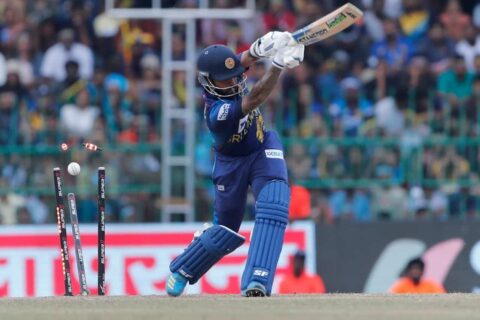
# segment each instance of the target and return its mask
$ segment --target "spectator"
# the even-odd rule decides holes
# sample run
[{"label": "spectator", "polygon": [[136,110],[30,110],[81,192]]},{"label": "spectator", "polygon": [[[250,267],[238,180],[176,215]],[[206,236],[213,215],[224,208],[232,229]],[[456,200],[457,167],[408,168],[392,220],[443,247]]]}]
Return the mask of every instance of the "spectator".
[{"label": "spectator", "polygon": [[34,84],[35,78],[33,60],[33,52],[32,37],[30,33],[22,33],[18,38],[16,44],[16,56],[19,58],[15,60],[18,65],[18,71],[20,79],[21,84],[30,88]]},{"label": "spectator", "polygon": [[456,187],[448,196],[448,208],[451,218],[460,218],[464,217],[469,218],[474,218],[477,216],[478,208],[477,200],[478,196],[475,192],[473,188],[465,187]]},{"label": "spectator", "polygon": [[263,20],[263,26],[264,30],[277,30],[288,31],[292,32],[295,30],[297,17],[293,12],[288,9],[287,5],[284,1],[278,0],[274,0],[269,2],[269,9],[265,10],[262,16]]},{"label": "spectator", "polygon": [[366,176],[372,178],[376,180],[396,182],[401,181],[402,173],[399,167],[399,163],[398,152],[385,148],[380,147],[376,149],[370,162]]},{"label": "spectator", "polygon": [[91,49],[83,44],[74,41],[74,33],[72,29],[65,29],[60,32],[58,42],[47,50],[43,59],[40,72],[42,76],[58,82],[65,80],[67,76],[65,68],[58,67],[61,66],[65,66],[68,60],[75,60],[79,66],[79,74],[82,79],[90,79],[92,78],[94,66],[93,53]]},{"label": "spectator", "polygon": [[[286,123],[287,129],[290,134],[296,134],[298,129],[298,125],[311,115],[311,114],[315,108],[315,97],[314,95],[315,91],[312,83],[314,82],[309,69],[304,65],[300,64],[299,66],[286,75],[283,81],[282,86],[284,120]],[[294,103],[297,107],[293,109],[288,107],[288,105]]]},{"label": "spectator", "polygon": [[6,60],[4,55],[0,51],[0,86],[4,84],[6,81],[7,71]]},{"label": "spectator", "polygon": [[126,99],[125,94],[128,87],[128,82],[125,77],[115,74],[106,77],[105,84],[107,91],[102,104],[102,113],[107,129],[107,135],[110,142],[116,142],[118,133],[122,131],[132,116],[130,102]]},{"label": "spectator", "polygon": [[365,192],[359,189],[349,188],[345,190],[337,190],[332,193],[329,200],[333,215],[336,221],[356,220],[359,221],[367,221],[371,219],[370,204],[370,200]]},{"label": "spectator", "polygon": [[399,23],[401,27],[403,34],[407,36],[408,40],[415,45],[423,41],[426,34],[428,30],[429,20],[429,14],[425,7],[424,2],[420,2],[416,0],[403,0],[403,14],[399,18]]},{"label": "spectator", "polygon": [[9,2],[3,9],[3,17],[2,24],[0,30],[0,41],[4,48],[8,53],[12,52],[15,44],[15,42],[19,35],[26,30],[27,24],[25,18],[25,14],[22,9],[22,4],[19,2]]},{"label": "spectator", "polygon": [[304,251],[299,250],[295,254],[293,258],[293,268],[292,273],[286,275],[282,280],[279,285],[279,294],[311,294],[315,293],[318,294],[326,292],[325,286],[321,277],[315,274],[310,274],[305,271],[305,263],[306,255]]},{"label": "spectator", "polygon": [[452,67],[440,75],[437,84],[437,88],[440,95],[445,98],[448,103],[454,107],[466,100],[472,94],[473,86],[474,74],[468,71],[464,60],[462,56],[456,55],[452,60]]},{"label": "spectator", "polygon": [[464,58],[467,69],[470,72],[474,72],[475,68],[474,61],[476,56],[480,54],[480,36],[477,36],[477,33],[475,29],[472,25],[468,25],[464,31],[464,35],[461,40],[457,43],[456,48],[456,52]]},{"label": "spectator", "polygon": [[374,107],[376,127],[381,128],[388,136],[399,136],[404,130],[406,121],[406,117],[403,111],[406,107],[407,101],[407,94],[406,90],[399,88],[396,93],[394,97],[388,96],[384,98],[379,100]]},{"label": "spectator", "polygon": [[370,38],[375,42],[383,40],[385,36],[383,30],[382,22],[386,17],[384,11],[384,0],[371,0],[372,4],[366,7],[366,10],[364,10],[364,21],[366,30]]},{"label": "spectator", "polygon": [[10,92],[15,94],[16,98],[16,102],[20,104],[24,100],[28,97],[29,93],[26,87],[22,83],[20,79],[21,67],[18,60],[8,60],[6,65],[7,69],[7,75],[6,82],[0,88],[0,92]]},{"label": "spectator", "polygon": [[60,117],[60,124],[66,131],[69,137],[79,139],[82,141],[90,137],[95,123],[100,114],[100,111],[98,107],[89,105],[89,92],[84,88],[78,95],[76,99],[76,104],[67,104],[61,108]]},{"label": "spectator", "polygon": [[399,294],[437,294],[446,292],[442,285],[433,281],[434,280],[423,279],[423,275],[425,267],[424,261],[420,258],[416,258],[409,261],[403,273],[403,276],[396,282],[393,285],[390,289],[390,293]]},{"label": "spectator", "polygon": [[387,185],[384,187],[376,186],[372,191],[372,212],[373,216],[380,220],[397,220],[395,221],[405,220],[408,216],[408,208],[407,206],[408,200],[406,191],[398,183],[393,185]]},{"label": "spectator", "polygon": [[0,128],[2,129],[0,132],[0,145],[14,145],[19,143],[19,138],[20,132],[19,133],[20,122],[20,111],[16,103],[15,94],[11,92],[4,92],[0,94]]},{"label": "spectator", "polygon": [[70,60],[65,63],[66,76],[65,80],[59,84],[61,95],[61,101],[68,103],[73,103],[77,94],[78,94],[80,90],[84,88],[87,84],[86,80],[80,79],[79,70],[79,65],[75,60]]},{"label": "spectator", "polygon": [[417,53],[426,57],[431,67],[432,72],[437,75],[447,70],[450,63],[450,58],[455,52],[455,43],[449,38],[447,36],[441,24],[439,23],[434,23],[431,27],[428,32],[428,36],[423,43],[419,44],[417,49]]},{"label": "spectator", "polygon": [[362,150],[362,147],[352,146],[346,150],[345,155],[346,153],[346,158],[344,161],[346,170],[351,178],[356,180],[363,179],[368,175],[367,169],[367,165],[364,154],[364,150]]},{"label": "spectator", "polygon": [[385,60],[388,72],[398,72],[408,63],[412,52],[412,48],[400,34],[396,20],[386,19],[383,22],[383,26],[385,37],[382,41],[375,42],[371,49],[371,55],[374,59],[373,61]]},{"label": "spectator", "polygon": [[338,99],[329,107],[329,111],[335,122],[341,122],[335,125],[343,128],[343,132],[344,136],[359,136],[362,123],[373,115],[373,110],[370,103],[365,99],[361,97],[360,84],[359,80],[352,77],[350,77],[341,81],[340,86],[342,89],[342,98]]},{"label": "spectator", "polygon": [[444,26],[446,30],[447,35],[455,41],[459,41],[462,37],[466,28],[470,25],[471,21],[470,17],[462,12],[462,9],[459,0],[448,0],[445,10],[440,16],[440,21]]},{"label": "spectator", "polygon": [[457,181],[459,179],[464,176],[469,172],[470,166],[468,162],[460,155],[455,151],[454,147],[448,147],[432,164],[431,168],[433,176],[438,179],[443,180]]},{"label": "spectator", "polygon": [[347,174],[345,165],[342,159],[342,151],[337,146],[333,145],[326,145],[320,152],[316,162],[317,166],[317,174],[319,178],[325,180],[332,179],[340,179],[345,178],[346,173]]},{"label": "spectator", "polygon": [[447,195],[440,189],[437,190],[433,189],[427,189],[427,193],[429,194],[428,205],[433,219],[438,220],[444,220],[448,219],[448,214],[449,210],[448,206],[449,204]]},{"label": "spectator", "polygon": [[304,179],[309,177],[312,164],[312,159],[308,156],[307,151],[305,146],[301,144],[294,144],[289,147],[289,154],[287,162],[291,175],[297,179]]},{"label": "spectator", "polygon": [[329,105],[334,101],[342,98],[342,89],[340,86],[340,82],[344,79],[353,76],[349,67],[351,64],[351,59],[348,53],[343,50],[335,50],[329,60],[328,58],[320,69],[319,73],[316,77],[316,90],[320,92],[321,96],[320,101],[322,105]]},{"label": "spectator", "polygon": [[22,225],[27,224],[31,224],[33,223],[30,212],[29,211],[26,207],[21,207],[17,209],[16,216],[16,223]]},{"label": "spectator", "polygon": [[6,225],[17,224],[17,210],[23,206],[24,206],[24,198],[11,192],[7,194],[0,194],[0,224]]}]

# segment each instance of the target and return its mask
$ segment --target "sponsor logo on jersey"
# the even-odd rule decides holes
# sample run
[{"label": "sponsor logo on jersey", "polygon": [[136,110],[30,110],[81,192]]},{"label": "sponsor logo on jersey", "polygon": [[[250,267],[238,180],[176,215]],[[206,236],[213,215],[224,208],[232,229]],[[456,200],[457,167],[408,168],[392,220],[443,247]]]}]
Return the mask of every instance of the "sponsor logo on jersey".
[{"label": "sponsor logo on jersey", "polygon": [[282,150],[274,149],[265,149],[265,154],[267,158],[282,159],[284,159],[283,152]]},{"label": "sponsor logo on jersey", "polygon": [[219,121],[223,121],[227,119],[228,114],[230,106],[230,105],[226,103],[221,106],[217,116],[217,120]]}]

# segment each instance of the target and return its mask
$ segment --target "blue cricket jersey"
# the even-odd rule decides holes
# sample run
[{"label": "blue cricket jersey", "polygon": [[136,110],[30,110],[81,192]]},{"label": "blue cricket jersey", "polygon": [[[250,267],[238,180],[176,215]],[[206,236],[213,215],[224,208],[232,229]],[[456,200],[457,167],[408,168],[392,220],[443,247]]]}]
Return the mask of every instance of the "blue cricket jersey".
[{"label": "blue cricket jersey", "polygon": [[207,125],[214,139],[214,149],[220,153],[229,156],[243,156],[248,155],[260,149],[265,139],[266,132],[263,118],[258,108],[245,115],[243,113],[241,107],[242,101],[242,97],[232,97],[228,99],[221,99],[206,92],[205,91],[203,97],[205,102],[204,115]]}]

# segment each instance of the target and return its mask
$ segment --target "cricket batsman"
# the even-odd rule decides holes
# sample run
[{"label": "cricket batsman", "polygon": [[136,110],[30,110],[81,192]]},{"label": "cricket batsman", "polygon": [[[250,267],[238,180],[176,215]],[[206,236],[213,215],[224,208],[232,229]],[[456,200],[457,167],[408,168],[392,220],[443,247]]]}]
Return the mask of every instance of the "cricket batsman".
[{"label": "cricket batsman", "polygon": [[[197,233],[192,242],[183,252],[171,262],[170,269],[172,273],[167,281],[167,293],[171,296],[180,296],[188,283],[193,284],[224,256],[232,252],[244,243],[244,237],[238,233],[244,214],[248,188],[251,187],[256,201],[255,208],[255,222],[246,264],[241,283],[242,296],[270,296],[276,268],[283,244],[284,233],[288,220],[288,212],[290,196],[286,165],[280,140],[276,133],[265,129],[262,116],[258,108],[267,98],[276,84],[283,69],[296,67],[303,59],[304,45],[289,46],[292,38],[290,33],[274,31],[268,33],[255,41],[248,50],[237,56],[231,49],[222,45],[213,45],[206,48],[200,53],[197,63],[198,79],[204,90],[204,117],[214,140],[215,160],[212,176],[215,187],[214,219],[213,225]],[[271,60],[272,65],[263,77],[248,92],[245,72],[252,63],[263,58]]]}]

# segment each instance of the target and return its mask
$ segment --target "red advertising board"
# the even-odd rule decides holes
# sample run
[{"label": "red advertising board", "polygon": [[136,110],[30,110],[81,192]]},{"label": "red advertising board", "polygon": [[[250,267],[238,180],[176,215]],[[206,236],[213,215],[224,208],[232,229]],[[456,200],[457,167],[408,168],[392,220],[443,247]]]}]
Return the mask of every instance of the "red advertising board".
[{"label": "red advertising board", "polygon": [[[168,267],[171,260],[177,255],[191,242],[194,232],[203,226],[198,224],[120,224],[107,226],[106,243],[106,285],[107,295],[141,295],[164,294],[165,281],[169,273]],[[63,295],[64,291],[58,234],[58,229],[56,225],[44,226],[0,226],[0,296],[25,297]],[[240,293],[239,284],[248,252],[250,234],[253,227],[253,223],[245,223],[240,231],[247,239],[246,243],[234,252],[224,258],[205,275],[196,285],[188,287],[188,294]],[[307,251],[307,269],[311,272],[315,272],[315,244],[314,225],[309,222],[297,222],[288,228],[285,236],[284,247],[279,261],[273,293],[283,274],[291,268],[291,257],[298,248]],[[96,294],[97,286],[97,230],[95,225],[80,225],[87,280],[91,294]],[[69,235],[70,260],[73,277],[73,286],[75,295],[79,293],[78,278],[76,271],[72,237]]]}]

